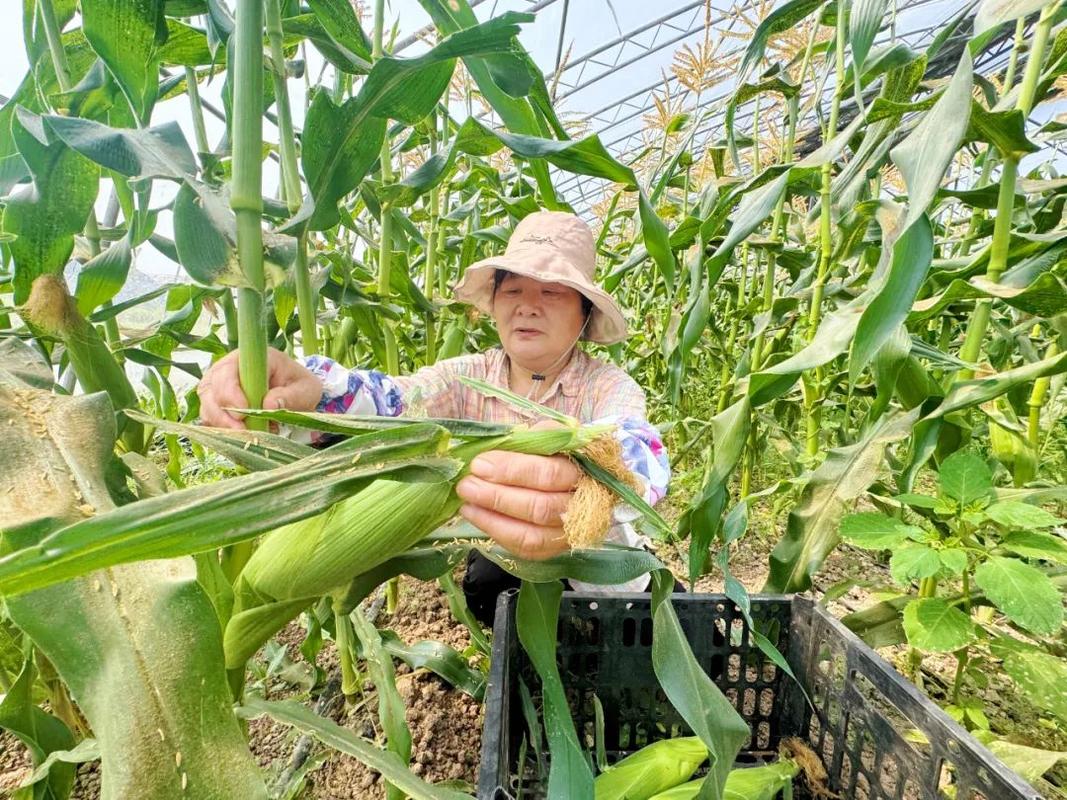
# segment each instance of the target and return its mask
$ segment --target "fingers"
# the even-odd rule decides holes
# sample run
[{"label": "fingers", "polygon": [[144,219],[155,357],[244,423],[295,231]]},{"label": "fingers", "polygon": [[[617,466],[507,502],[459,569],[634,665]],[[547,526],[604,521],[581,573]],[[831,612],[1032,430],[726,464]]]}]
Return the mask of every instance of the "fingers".
[{"label": "fingers", "polygon": [[471,474],[489,482],[538,490],[544,492],[567,492],[573,489],[580,476],[580,469],[565,456],[543,456],[517,453],[506,451],[490,451],[476,457],[471,464]]},{"label": "fingers", "polygon": [[[245,429],[241,414],[227,411],[226,408],[246,408],[249,404],[240,384],[238,352],[234,350],[209,368],[197,388],[201,403],[201,420],[205,425],[233,429]],[[261,406],[266,409],[285,408],[304,411],[314,409],[322,396],[322,384],[318,377],[277,349],[268,349],[268,380],[269,388]]]},{"label": "fingers", "polygon": [[283,408],[301,411],[314,410],[320,401],[322,394],[322,382],[318,377],[300,364],[280,351],[273,349],[268,351],[269,389],[263,400],[263,409],[276,409]]},{"label": "fingers", "polygon": [[226,411],[227,407],[243,408],[247,406],[247,400],[240,386],[236,357],[236,352],[228,355],[210,367],[197,387],[197,392],[200,399],[200,413],[202,422],[209,426],[233,429],[244,429],[245,425],[240,416]]},{"label": "fingers", "polygon": [[534,560],[545,560],[567,551],[569,547],[561,528],[537,525],[510,517],[482,507],[467,504],[460,507],[460,514],[466,519],[493,539],[505,549],[520,558]]},{"label": "fingers", "polygon": [[307,373],[311,381],[301,380],[271,388],[264,397],[262,405],[264,409],[288,409],[300,411],[310,411],[315,409],[322,395],[322,384],[313,374]]},{"label": "fingers", "polygon": [[562,527],[562,516],[566,511],[571,496],[570,492],[549,492],[492,483],[473,476],[467,476],[458,483],[456,490],[458,496],[468,504],[495,511],[509,517],[543,526]]}]

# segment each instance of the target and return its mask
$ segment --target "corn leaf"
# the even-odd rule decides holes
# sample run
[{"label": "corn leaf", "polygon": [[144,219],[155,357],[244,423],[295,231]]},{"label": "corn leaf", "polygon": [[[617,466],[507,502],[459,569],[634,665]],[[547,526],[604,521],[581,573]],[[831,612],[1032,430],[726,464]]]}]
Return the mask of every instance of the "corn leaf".
[{"label": "corn leaf", "polygon": [[370,434],[289,465],[143,500],[63,527],[35,544],[0,558],[0,594],[11,595],[50,585],[103,567],[136,560],[166,558],[195,553],[250,539],[260,533],[319,513],[382,476],[404,480],[436,480],[453,477],[461,466],[457,461],[432,456],[445,434],[438,426],[414,424],[403,429]]},{"label": "corn leaf", "polygon": [[326,718],[317,715],[310,709],[294,701],[268,701],[249,695],[236,710],[239,717],[246,719],[256,719],[265,715],[280,723],[312,736],[328,747],[354,757],[382,775],[386,780],[404,791],[414,800],[471,800],[471,796],[454,790],[429,784],[417,777],[392,753],[381,749],[372,742]]},{"label": "corn leaf", "polygon": [[164,0],[83,0],[81,5],[84,33],[93,49],[105,63],[121,88],[137,119],[147,121],[156,100],[158,85],[159,46],[166,40],[167,30],[164,17]]},{"label": "corn leaf", "polygon": [[[224,677],[220,631],[211,604],[197,582],[190,558],[94,571],[92,565],[74,571],[86,577],[4,599],[6,611],[54,666],[90,724],[100,746],[103,768],[102,796],[136,799],[189,796],[211,798],[266,797],[262,780],[230,708],[230,693]],[[56,535],[49,532],[95,511],[106,517],[113,504],[105,479],[110,469],[116,433],[112,409],[103,394],[64,397],[27,387],[0,364],[0,421],[6,434],[0,463],[0,481],[10,489],[0,494],[0,519],[4,519],[4,550],[25,544],[33,551]],[[18,560],[20,550],[3,558]]]},{"label": "corn leaf", "polygon": [[653,574],[653,595],[652,599],[653,629],[652,659],[655,673],[669,701],[708,749],[709,770],[698,795],[702,800],[723,800],[725,785],[737,754],[750,735],[747,724],[697,661],[670,601],[670,596],[674,589],[674,579],[668,570],[660,570]]},{"label": "corn leaf", "polygon": [[550,763],[548,783],[548,797],[592,797],[594,793],[593,777],[578,740],[556,661],[556,639],[560,600],[563,589],[561,582],[537,583],[525,581],[520,588],[516,614],[516,626],[519,639],[541,681],[544,701],[545,726],[550,750]]}]

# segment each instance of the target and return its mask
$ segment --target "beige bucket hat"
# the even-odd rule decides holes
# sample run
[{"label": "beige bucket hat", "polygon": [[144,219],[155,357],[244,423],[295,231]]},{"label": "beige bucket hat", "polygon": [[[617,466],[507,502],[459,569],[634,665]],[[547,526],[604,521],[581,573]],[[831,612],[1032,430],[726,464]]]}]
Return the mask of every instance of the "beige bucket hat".
[{"label": "beige bucket hat", "polygon": [[586,334],[589,340],[603,344],[612,344],[627,338],[626,318],[614,299],[594,283],[596,260],[595,241],[589,226],[573,213],[540,211],[529,214],[519,222],[509,240],[504,254],[484,259],[468,266],[454,293],[458,300],[471,304],[484,313],[491,314],[494,272],[499,269],[545,282],[555,282],[571,287],[589,299],[593,307]]}]

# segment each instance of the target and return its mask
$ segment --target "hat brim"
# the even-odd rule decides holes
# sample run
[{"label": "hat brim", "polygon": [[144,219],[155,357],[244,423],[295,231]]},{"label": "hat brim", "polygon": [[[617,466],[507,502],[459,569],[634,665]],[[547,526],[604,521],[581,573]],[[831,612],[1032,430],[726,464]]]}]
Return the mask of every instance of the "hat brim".
[{"label": "hat brim", "polygon": [[495,270],[499,269],[548,283],[558,283],[576,290],[588,299],[593,307],[585,338],[598,343],[608,345],[623,341],[628,335],[626,318],[621,308],[610,295],[586,279],[584,275],[567,260],[556,254],[543,251],[536,253],[505,254],[484,259],[469,265],[454,292],[456,299],[473,305],[484,314],[492,314],[493,280]]}]

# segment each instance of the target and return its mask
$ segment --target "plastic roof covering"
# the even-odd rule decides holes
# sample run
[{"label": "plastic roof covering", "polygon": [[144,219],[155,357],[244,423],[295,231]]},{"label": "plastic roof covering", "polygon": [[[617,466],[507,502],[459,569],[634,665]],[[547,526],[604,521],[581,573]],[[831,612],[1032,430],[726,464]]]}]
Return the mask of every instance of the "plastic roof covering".
[{"label": "plastic roof covering", "polygon": [[[507,10],[534,11],[537,20],[525,27],[521,39],[555,91],[556,105],[564,124],[578,135],[597,133],[606,147],[626,164],[645,147],[645,115],[655,112],[654,97],[669,92],[673,109],[694,112],[697,96],[678,82],[670,68],[676,52],[685,45],[695,48],[704,42],[707,8],[703,0],[472,0],[476,15],[483,20]],[[895,14],[881,30],[875,43],[901,42],[922,51],[948,22],[975,5],[974,0],[896,0]],[[744,53],[752,24],[785,0],[733,0],[732,5],[716,0],[711,3],[709,38],[712,44],[722,38],[719,53],[726,59]],[[702,93],[692,152],[699,154],[714,140],[723,138],[723,111],[738,82],[734,74]],[[557,188],[579,213],[589,217],[592,205],[603,197],[605,181],[561,172],[554,177]],[[1007,61],[1011,35],[1006,25],[999,40],[976,60],[976,72],[986,75],[1003,68]],[[751,129],[753,102],[739,108],[734,127],[740,134]],[[420,49],[417,35],[409,35],[397,42],[396,51]],[[823,84],[824,104],[833,90],[833,76]],[[816,91],[809,79],[806,92]],[[491,112],[488,121],[499,124]],[[853,101],[847,98],[842,112]]]}]

